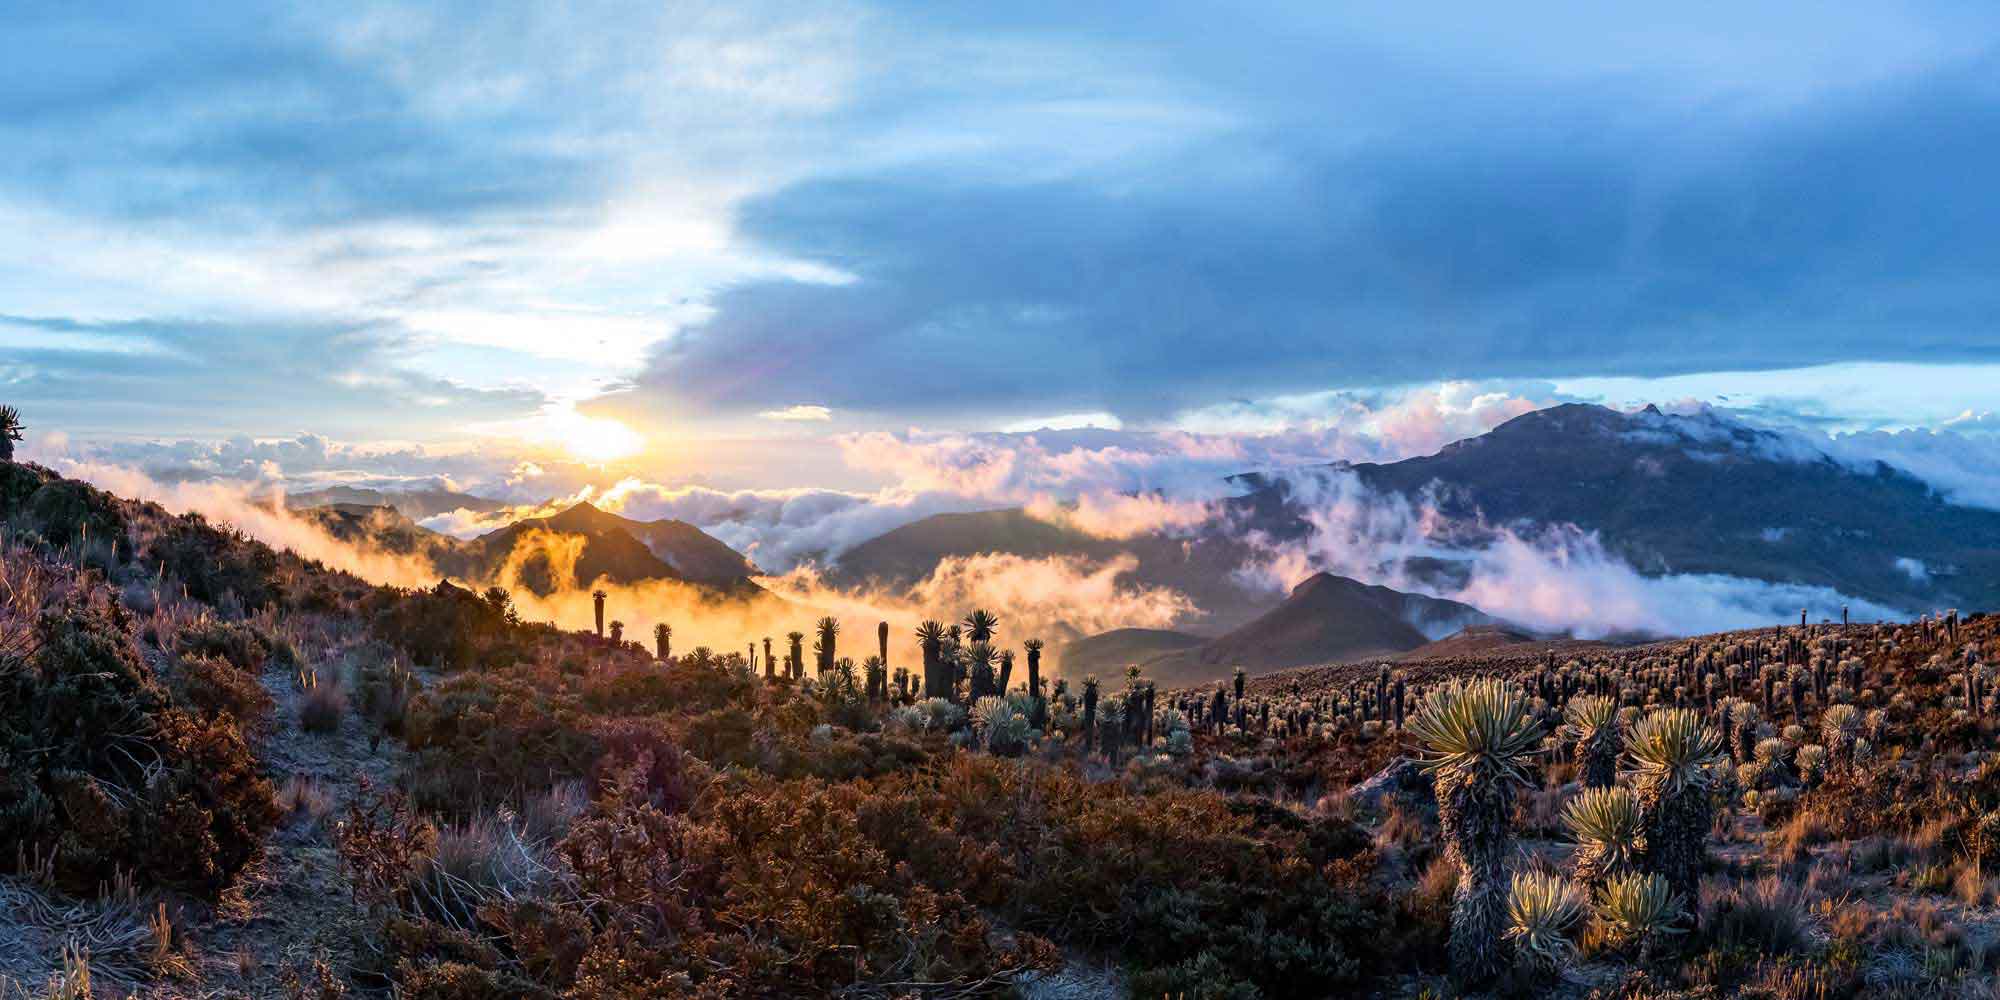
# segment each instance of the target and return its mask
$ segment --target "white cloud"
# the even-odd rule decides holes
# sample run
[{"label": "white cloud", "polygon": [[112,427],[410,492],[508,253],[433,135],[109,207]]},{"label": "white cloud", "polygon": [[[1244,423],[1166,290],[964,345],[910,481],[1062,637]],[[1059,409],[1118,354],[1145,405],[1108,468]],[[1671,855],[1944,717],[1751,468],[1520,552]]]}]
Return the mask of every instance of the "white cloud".
[{"label": "white cloud", "polygon": [[827,407],[818,405],[797,404],[781,409],[761,411],[758,415],[761,419],[785,422],[825,422],[831,419],[831,410]]}]

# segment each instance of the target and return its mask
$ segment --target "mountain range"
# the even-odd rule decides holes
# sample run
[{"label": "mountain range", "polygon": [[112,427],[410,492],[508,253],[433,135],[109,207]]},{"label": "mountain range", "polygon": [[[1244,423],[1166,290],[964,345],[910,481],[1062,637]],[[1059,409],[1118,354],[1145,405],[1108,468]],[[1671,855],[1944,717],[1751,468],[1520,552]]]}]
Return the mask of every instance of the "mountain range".
[{"label": "mountain range", "polygon": [[569,553],[557,560],[558,547],[529,544],[542,534],[576,542],[572,571],[577,585],[587,586],[600,579],[617,585],[656,580],[677,580],[695,584],[719,595],[764,593],[751,579],[759,571],[748,559],[689,523],[675,520],[637,521],[601,510],[585,501],[549,517],[525,518],[478,537],[463,541],[422,527],[395,507],[339,503],[300,510],[335,537],[394,553],[424,556],[444,575],[476,580],[498,578],[511,559],[518,562],[507,575],[534,593],[547,595],[565,582],[556,576]]},{"label": "mountain range", "polygon": [[[1455,592],[1468,568],[1461,556],[1509,530],[1525,538],[1563,524],[1594,533],[1607,551],[1646,575],[1711,574],[1822,587],[1912,613],[1941,606],[2000,606],[2000,512],[1952,503],[1922,481],[1889,465],[1841,462],[1788,437],[1704,413],[1686,416],[1573,404],[1533,411],[1429,455],[1388,463],[1334,464],[1281,476],[1253,473],[1231,478],[1237,490],[1200,529],[1106,539],[1014,509],[937,515],[905,524],[839,554],[826,579],[835,586],[905,586],[920,581],[945,559],[986,554],[1073,558],[1095,565],[1128,555],[1134,561],[1126,583],[1178,590],[1201,610],[1171,630],[1121,629],[1064,643],[1057,655],[1066,665],[1103,672],[1132,662],[1175,675],[1213,674],[1239,664],[1258,671],[1311,662],[1412,652],[1462,627],[1496,624],[1476,608],[1322,573],[1299,583],[1286,595],[1246,584],[1242,570],[1269,547],[1314,539],[1314,476],[1349,476],[1376,499],[1401,498],[1450,524],[1451,541],[1382,574],[1436,594]],[[385,504],[334,503],[314,513],[345,537],[365,534],[398,551],[420,551],[464,572],[491,571],[537,530],[583,538],[576,569],[583,580],[683,579],[726,590],[748,586],[757,569],[741,555],[686,521],[635,521],[583,504],[463,542],[423,530],[404,514],[447,499],[378,496]],[[1460,645],[1513,641],[1505,628],[1460,635]],[[547,565],[523,565],[530,586],[551,586]]]},{"label": "mountain range", "polygon": [[1079,640],[1064,647],[1060,658],[1066,672],[1112,673],[1127,665],[1139,665],[1148,677],[1170,685],[1192,684],[1230,674],[1237,665],[1258,673],[1295,666],[1400,656],[1467,627],[1491,624],[1492,619],[1466,604],[1398,591],[1323,572],[1304,579],[1275,607],[1250,622],[1209,640],[1179,632],[1127,629]]}]

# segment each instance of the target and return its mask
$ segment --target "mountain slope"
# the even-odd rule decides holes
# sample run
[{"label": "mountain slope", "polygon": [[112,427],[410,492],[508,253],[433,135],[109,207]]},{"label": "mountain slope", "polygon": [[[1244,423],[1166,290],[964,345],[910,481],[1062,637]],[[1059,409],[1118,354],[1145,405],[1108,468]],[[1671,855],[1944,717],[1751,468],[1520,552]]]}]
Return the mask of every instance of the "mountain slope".
[{"label": "mountain slope", "polygon": [[710,583],[734,583],[758,574],[758,569],[742,554],[688,522],[670,519],[642,522],[598,511],[641,542],[658,557],[686,579]]},{"label": "mountain slope", "polygon": [[1446,635],[1453,627],[1489,621],[1486,616],[1468,605],[1393,590],[1322,572],[1300,583],[1279,606],[1242,627],[1203,645],[1194,655],[1195,662],[1210,667],[1229,668],[1238,665],[1257,672],[1311,663],[1332,662],[1398,653],[1426,645],[1431,631]]},{"label": "mountain slope", "polygon": [[1172,630],[1123,628],[1079,638],[1060,647],[1055,658],[1056,667],[1067,676],[1080,676],[1093,673],[1103,676],[1115,675],[1129,664],[1144,664],[1163,656],[1200,646],[1207,640],[1202,637]]},{"label": "mountain slope", "polygon": [[[1093,671],[1105,676],[1136,663],[1150,679],[1172,685],[1199,683],[1228,675],[1238,665],[1254,675],[1297,666],[1401,655],[1426,646],[1433,634],[1441,636],[1466,626],[1490,623],[1490,618],[1469,605],[1398,591],[1320,572],[1302,582],[1275,608],[1225,635],[1205,641],[1179,633],[1129,629],[1093,636],[1064,647],[1060,668],[1068,676]],[[1081,645],[1084,657],[1071,653]]]},{"label": "mountain slope", "polygon": [[567,585],[585,586],[601,579],[619,585],[651,580],[680,580],[684,577],[624,528],[623,519],[604,513],[588,503],[581,503],[551,517],[523,519],[466,543],[479,574],[491,577],[512,561],[521,586],[542,595]]},{"label": "mountain slope", "polygon": [[1232,577],[1254,553],[1242,537],[1209,531],[1189,537],[1146,534],[1124,539],[1099,538],[1013,509],[935,515],[899,527],[842,553],[829,575],[830,582],[842,585],[884,584],[898,587],[921,580],[946,559],[997,553],[1028,558],[1079,558],[1098,566],[1128,554],[1137,560],[1136,568],[1120,581],[1128,585],[1171,588],[1189,597],[1202,613],[1179,627],[1212,635],[1247,622],[1276,603],[1276,594],[1239,585]]},{"label": "mountain slope", "polygon": [[506,502],[443,489],[389,490],[336,485],[317,490],[288,494],[285,498],[285,505],[296,510],[338,506],[390,507],[409,519],[418,520],[460,509],[483,513],[500,510],[508,506]]},{"label": "mountain slope", "polygon": [[[1788,439],[1707,415],[1667,416],[1652,408],[1631,413],[1573,403],[1522,415],[1481,436],[1454,443],[1432,456],[1350,467],[1366,486],[1414,498],[1431,488],[1446,515],[1465,519],[1481,515],[1490,523],[1570,524],[1599,533],[1608,547],[1645,573],[1709,573],[1817,585],[1907,609],[1956,600],[1985,606],[2000,602],[2000,512],[1948,504],[1920,480],[1882,464],[1860,470],[1804,450]],[[1916,560],[1924,572],[1898,569],[1898,560]]]}]

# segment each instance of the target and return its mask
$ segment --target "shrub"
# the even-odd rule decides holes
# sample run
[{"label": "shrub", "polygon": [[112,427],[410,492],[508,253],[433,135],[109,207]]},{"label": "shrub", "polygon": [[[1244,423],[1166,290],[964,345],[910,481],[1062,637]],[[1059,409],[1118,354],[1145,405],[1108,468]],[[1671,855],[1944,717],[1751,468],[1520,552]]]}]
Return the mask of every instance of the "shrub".
[{"label": "shrub", "polygon": [[1723,888],[1705,887],[1701,903],[1703,936],[1716,946],[1741,949],[1763,955],[1779,955],[1806,950],[1809,945],[1803,894],[1795,884],[1771,876],[1749,884],[1737,884]]},{"label": "shrub", "polygon": [[620,781],[560,844],[560,854],[575,874],[578,896],[607,902],[566,995],[592,998],[701,993],[736,995],[819,995],[874,982],[878,991],[915,969],[937,990],[962,991],[1009,971],[1054,967],[1055,950],[1032,934],[1017,933],[1013,945],[1002,943],[975,906],[956,891],[940,891],[910,879],[860,823],[866,790],[811,781],[781,783],[745,773],[711,787],[688,814],[670,814],[654,807],[636,774]]},{"label": "shrub", "polygon": [[394,592],[377,600],[371,626],[376,638],[403,650],[415,662],[449,670],[468,669],[510,643],[516,622],[503,592],[485,597],[441,580],[433,589],[410,592]]},{"label": "shrub", "polygon": [[409,791],[418,804],[464,820],[486,807],[501,802],[515,803],[558,782],[584,778],[601,749],[588,721],[578,715],[573,696],[513,675],[468,673],[455,675],[412,700],[406,724],[406,742],[420,756],[406,774]]},{"label": "shrub", "polygon": [[0,794],[0,839],[25,854],[54,859],[55,874],[64,885],[82,892],[127,871],[144,883],[201,892],[219,890],[254,854],[277,817],[271,787],[262,777],[234,719],[221,715],[199,718],[174,705],[131,641],[129,619],[117,605],[96,605],[80,594],[42,613],[35,624],[36,648],[27,661],[0,670]]},{"label": "shrub", "polygon": [[183,655],[204,656],[220,658],[236,668],[254,676],[262,667],[270,652],[270,647],[258,630],[246,624],[223,622],[205,615],[180,627],[175,634],[175,647]]},{"label": "shrub", "polygon": [[357,710],[370,724],[371,749],[383,733],[400,737],[404,736],[411,701],[420,689],[420,682],[393,652],[379,647],[364,650],[349,660],[352,664],[350,681]]},{"label": "shrub", "polygon": [[1202,951],[1197,955],[1175,965],[1141,971],[1130,978],[1126,988],[1132,997],[1169,997],[1190,1000],[1260,1000],[1264,994],[1239,974],[1231,963],[1226,962],[1211,951]]},{"label": "shrub", "polygon": [[277,556],[270,548],[229,530],[212,527],[199,514],[188,514],[168,521],[162,531],[154,538],[146,554],[152,563],[185,585],[190,598],[219,606],[228,595],[245,609],[254,610],[274,605],[279,596]]},{"label": "shrub", "polygon": [[258,723],[268,718],[274,706],[272,697],[257,678],[213,656],[198,653],[180,658],[174,677],[178,693],[185,702],[203,713],[225,715],[239,723]]}]

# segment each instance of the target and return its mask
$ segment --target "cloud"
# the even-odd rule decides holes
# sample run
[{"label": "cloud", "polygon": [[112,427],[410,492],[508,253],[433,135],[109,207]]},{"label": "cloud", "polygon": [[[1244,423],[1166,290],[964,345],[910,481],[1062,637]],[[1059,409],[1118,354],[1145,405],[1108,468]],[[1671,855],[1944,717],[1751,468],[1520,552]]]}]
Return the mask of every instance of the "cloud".
[{"label": "cloud", "polygon": [[[143,434],[192,430],[268,433],[269,428],[308,425],[324,433],[378,438],[435,429],[425,414],[444,413],[452,420],[496,420],[530,413],[544,404],[543,393],[528,387],[482,388],[416,371],[402,360],[411,345],[410,335],[394,325],[359,321],[224,321],[148,319],[97,322],[0,314],[0,331],[26,334],[27,346],[7,349],[5,388],[10,398],[43,420],[79,430],[129,427]],[[92,339],[90,349],[69,346],[77,336]]]},{"label": "cloud", "polygon": [[1949,501],[1963,505],[2000,510],[2000,433],[1991,417],[1976,417],[1936,429],[1914,428],[1895,431],[1872,431],[1835,434],[1828,438],[1824,447],[1832,455],[1852,465],[1869,466],[1878,461],[1902,470],[1926,482]]},{"label": "cloud", "polygon": [[785,422],[823,422],[831,420],[831,411],[826,406],[796,404],[782,409],[761,411],[758,415],[761,419]]},{"label": "cloud", "polygon": [[1403,590],[1465,602],[1493,616],[1541,630],[1569,632],[1585,639],[1628,634],[1683,635],[1768,625],[1807,607],[1830,619],[1847,606],[1858,620],[1906,618],[1905,612],[1818,587],[1712,574],[1645,575],[1607,550],[1598,536],[1565,524],[1523,528],[1464,522],[1445,517],[1427,497],[1384,496],[1365,487],[1353,473],[1342,470],[1309,470],[1287,475],[1292,500],[1312,530],[1299,540],[1252,539],[1262,555],[1238,572],[1243,582],[1286,589],[1314,572],[1325,571]]},{"label": "cloud", "polygon": [[[1992,360],[2000,351],[1990,324],[2000,304],[1974,277],[2000,260],[1991,232],[2000,203],[1941,178],[1973,174],[2000,146],[2000,109],[1986,92],[1988,54],[1944,44],[1858,86],[1820,78],[1783,95],[1705,94],[1707,83],[1654,64],[1635,74],[1549,78],[1594,56],[1563,49],[1546,72],[1524,72],[1503,53],[1463,53],[1463,63],[1438,62],[1423,41],[1398,35],[1343,61],[1311,45],[1318,65],[1296,63],[1256,34],[1202,33],[1219,54],[1195,54],[1154,32],[1145,40],[1179,56],[1190,79],[1158,81],[1160,106],[1185,108],[1188,82],[1202,83],[1225,128],[1186,124],[1165,142],[1107,163],[1062,163],[1020,174],[988,167],[1035,139],[992,135],[969,156],[952,147],[923,160],[812,178],[746,200],[743,233],[778,254],[836,264],[855,279],[838,285],[772,280],[736,284],[713,299],[714,314],[655,347],[624,402],[638,407],[738,409],[772,383],[853,412],[898,418],[1103,410],[1132,423],[1252,396],[1432,378],[1521,378],[1759,369],[1858,359]],[[981,392],[881,392],[880,373],[896,369],[977,382]],[[1318,82],[1338,103],[1274,101],[1279,80]],[[1675,25],[1700,37],[1717,26]]]},{"label": "cloud", "polygon": [[[758,580],[773,592],[803,606],[828,608],[850,620],[890,620],[896,647],[909,647],[909,632],[924,619],[951,622],[975,608],[991,609],[1001,617],[1001,633],[1007,646],[1029,637],[1041,637],[1051,645],[1050,667],[1059,668],[1061,642],[1117,628],[1169,628],[1197,612],[1187,597],[1169,588],[1140,585],[1127,579],[1137,567],[1136,560],[1126,555],[1101,564],[1065,557],[1034,558],[991,553],[942,559],[932,572],[905,590],[881,587],[831,588],[813,566],[803,566],[781,576]],[[871,637],[862,641],[865,649],[873,649]]]}]

